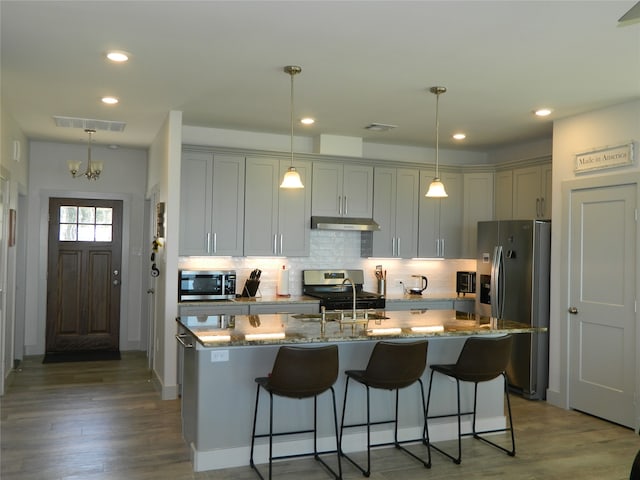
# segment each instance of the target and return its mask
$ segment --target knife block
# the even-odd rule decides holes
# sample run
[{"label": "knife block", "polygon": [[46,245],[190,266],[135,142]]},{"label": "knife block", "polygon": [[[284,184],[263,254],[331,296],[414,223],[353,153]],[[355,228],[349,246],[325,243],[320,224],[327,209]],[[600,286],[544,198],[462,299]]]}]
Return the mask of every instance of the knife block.
[{"label": "knife block", "polygon": [[255,297],[259,287],[260,281],[253,279],[247,279],[243,288],[241,296],[244,297]]}]

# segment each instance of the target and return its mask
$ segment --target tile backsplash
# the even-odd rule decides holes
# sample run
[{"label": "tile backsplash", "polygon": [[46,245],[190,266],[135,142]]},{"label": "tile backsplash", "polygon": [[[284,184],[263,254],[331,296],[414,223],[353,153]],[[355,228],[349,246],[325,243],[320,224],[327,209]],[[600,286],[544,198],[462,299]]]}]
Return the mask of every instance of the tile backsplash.
[{"label": "tile backsplash", "polygon": [[302,271],[308,269],[326,269],[339,268],[364,270],[365,278],[364,290],[376,291],[375,267],[380,264],[387,272],[387,295],[402,294],[402,286],[399,282],[405,282],[408,288],[414,285],[412,275],[425,275],[429,281],[427,293],[438,293],[449,294],[455,291],[455,273],[459,270],[476,270],[476,260],[466,259],[444,260],[409,260],[385,258],[360,258],[360,232],[313,230],[310,233],[310,257],[180,257],[179,268],[206,269],[231,269],[237,272],[237,289],[239,293],[253,268],[260,268],[262,272],[259,293],[265,296],[275,295],[279,270],[284,266],[289,269],[289,292],[294,296],[302,293]]}]

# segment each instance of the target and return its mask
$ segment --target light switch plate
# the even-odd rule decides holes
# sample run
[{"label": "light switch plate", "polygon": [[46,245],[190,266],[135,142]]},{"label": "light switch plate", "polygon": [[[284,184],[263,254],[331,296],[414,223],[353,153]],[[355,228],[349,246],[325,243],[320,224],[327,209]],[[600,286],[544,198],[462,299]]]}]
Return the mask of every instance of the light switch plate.
[{"label": "light switch plate", "polygon": [[229,350],[225,350],[215,349],[211,351],[211,362],[225,362],[229,361]]}]

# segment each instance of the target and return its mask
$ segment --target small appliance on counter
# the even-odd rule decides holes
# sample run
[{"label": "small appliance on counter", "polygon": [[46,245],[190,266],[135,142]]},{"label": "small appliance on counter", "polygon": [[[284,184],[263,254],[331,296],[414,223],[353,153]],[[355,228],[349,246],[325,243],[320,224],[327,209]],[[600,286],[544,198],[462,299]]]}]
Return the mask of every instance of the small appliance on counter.
[{"label": "small appliance on counter", "polygon": [[412,275],[413,281],[414,286],[408,288],[404,283],[400,282],[403,285],[404,293],[408,295],[421,295],[427,288],[428,284],[428,280],[426,276],[416,275]]},{"label": "small appliance on counter", "polygon": [[467,293],[475,293],[476,289],[475,285],[476,283],[476,272],[468,271],[458,271],[456,274],[456,292],[459,297],[461,293],[463,296]]},{"label": "small appliance on counter", "polygon": [[178,295],[178,302],[226,300],[236,298],[236,272],[232,270],[224,271],[209,271],[187,270],[179,270]]}]

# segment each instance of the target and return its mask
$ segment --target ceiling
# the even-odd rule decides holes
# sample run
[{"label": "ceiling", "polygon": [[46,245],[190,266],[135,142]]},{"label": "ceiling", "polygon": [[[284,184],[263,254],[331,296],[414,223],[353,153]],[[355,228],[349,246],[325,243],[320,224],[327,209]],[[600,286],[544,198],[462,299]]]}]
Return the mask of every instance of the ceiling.
[{"label": "ceiling", "polygon": [[[282,67],[293,64],[302,66],[303,72],[295,78],[295,117],[312,116],[318,121],[311,127],[296,126],[296,134],[314,137],[321,134],[361,137],[366,142],[427,146],[435,144],[435,96],[429,92],[429,86],[445,86],[449,91],[440,97],[440,146],[478,151],[551,136],[553,120],[640,98],[640,22],[617,22],[635,4],[636,0],[572,1],[176,1],[0,1],[2,104],[30,139],[76,142],[87,141],[83,129],[55,127],[53,115],[126,122],[124,132],[96,132],[94,142],[134,147],[149,147],[170,110],[182,111],[185,125],[290,134],[290,79]],[[110,63],[103,57],[109,48],[131,52],[131,60],[122,66]],[[363,128],[370,123],[392,124],[398,127],[387,132],[372,132]],[[544,106],[554,109],[552,115],[543,119],[533,117],[532,110]],[[101,105],[100,98],[105,95],[118,96],[120,103],[114,106]],[[458,129],[468,134],[464,142],[455,142],[449,137]]]}]

